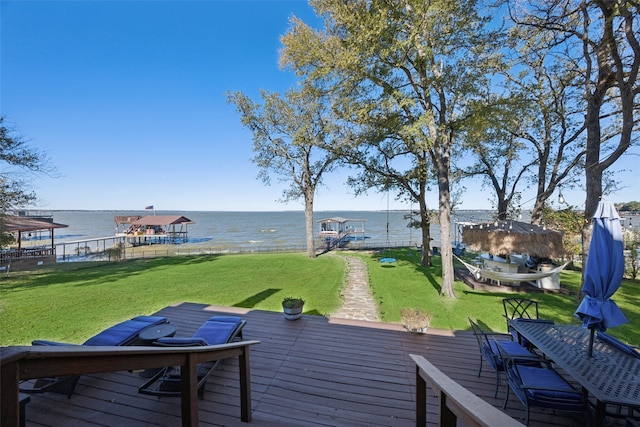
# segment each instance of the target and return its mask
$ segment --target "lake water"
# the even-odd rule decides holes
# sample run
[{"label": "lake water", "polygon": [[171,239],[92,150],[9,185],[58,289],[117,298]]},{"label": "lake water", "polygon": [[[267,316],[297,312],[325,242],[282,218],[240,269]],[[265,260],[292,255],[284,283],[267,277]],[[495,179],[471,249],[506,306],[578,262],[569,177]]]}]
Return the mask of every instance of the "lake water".
[{"label": "lake water", "polygon": [[[194,246],[250,250],[258,248],[302,248],[306,245],[304,211],[256,212],[183,211],[156,211],[156,215],[183,215],[195,223],[188,226],[188,242],[179,246]],[[413,246],[421,242],[420,230],[408,227],[407,211],[323,211],[314,213],[314,235],[319,231],[318,220],[333,217],[342,217],[348,219],[365,219],[366,246]],[[54,222],[68,225],[68,228],[57,229],[54,234],[56,245],[81,240],[115,236],[116,231],[115,216],[130,215],[153,215],[153,211],[71,211],[52,211]],[[454,223],[468,221],[478,222],[491,219],[491,211],[458,211],[452,218],[452,240],[461,240]],[[440,237],[438,224],[432,224],[431,231],[434,245],[439,245]],[[356,228],[360,228],[361,223],[352,223]]]}]

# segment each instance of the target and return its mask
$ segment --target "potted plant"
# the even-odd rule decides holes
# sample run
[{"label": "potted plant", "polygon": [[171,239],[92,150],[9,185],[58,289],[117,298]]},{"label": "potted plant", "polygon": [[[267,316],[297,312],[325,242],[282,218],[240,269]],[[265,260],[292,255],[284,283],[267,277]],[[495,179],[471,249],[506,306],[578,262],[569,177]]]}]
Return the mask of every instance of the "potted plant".
[{"label": "potted plant", "polygon": [[295,320],[301,317],[302,313],[303,306],[305,301],[301,298],[295,297],[287,297],[282,300],[282,305],[284,313],[284,317],[289,320]]},{"label": "potted plant", "polygon": [[423,334],[427,332],[429,325],[430,327],[431,315],[430,314],[421,309],[415,308],[403,308],[401,312],[404,327],[411,332],[416,333]]}]

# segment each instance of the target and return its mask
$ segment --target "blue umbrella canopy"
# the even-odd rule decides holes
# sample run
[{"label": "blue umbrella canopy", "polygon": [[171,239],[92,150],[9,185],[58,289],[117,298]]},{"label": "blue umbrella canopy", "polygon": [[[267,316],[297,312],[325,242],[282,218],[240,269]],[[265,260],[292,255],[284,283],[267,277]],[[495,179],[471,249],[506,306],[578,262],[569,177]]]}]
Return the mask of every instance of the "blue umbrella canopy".
[{"label": "blue umbrella canopy", "polygon": [[629,322],[623,313],[611,298],[621,284],[624,272],[624,260],[622,230],[619,214],[611,202],[600,201],[593,218],[593,230],[586,263],[582,290],[584,297],[575,313],[583,322],[583,327],[601,331]]}]

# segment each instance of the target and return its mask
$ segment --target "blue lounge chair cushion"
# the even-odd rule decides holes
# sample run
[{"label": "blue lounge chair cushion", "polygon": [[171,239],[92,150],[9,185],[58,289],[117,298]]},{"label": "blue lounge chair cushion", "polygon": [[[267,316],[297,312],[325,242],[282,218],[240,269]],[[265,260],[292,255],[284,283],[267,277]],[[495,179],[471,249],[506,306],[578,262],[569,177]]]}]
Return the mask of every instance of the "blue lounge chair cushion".
[{"label": "blue lounge chair cushion", "polygon": [[238,328],[242,321],[241,317],[231,316],[214,316],[209,319],[196,331],[192,337],[188,338],[178,338],[172,337],[162,338],[156,341],[157,344],[163,346],[182,346],[205,345],[212,345],[228,343],[237,333]]},{"label": "blue lounge chair cushion", "polygon": [[139,333],[143,329],[149,326],[167,322],[168,318],[159,316],[139,316],[132,319],[122,322],[103,331],[84,342],[84,345],[95,346],[121,346],[134,339]]},{"label": "blue lounge chair cushion", "polygon": [[204,346],[208,345],[207,341],[203,339],[199,338],[190,337],[166,337],[158,339],[153,343],[161,346],[174,347],[197,346]]},{"label": "blue lounge chair cushion", "polygon": [[[132,319],[122,322],[111,327],[88,339],[83,345],[90,346],[121,346],[135,343],[140,332],[147,327],[169,322],[166,317],[158,316],[139,316]],[[75,375],[62,377],[38,379],[35,383],[28,387],[20,387],[20,390],[29,393],[41,393],[47,391],[51,391],[65,394],[70,398],[80,377]],[[34,340],[31,345],[38,346],[51,346],[78,345],[59,342],[42,340]]]},{"label": "blue lounge chair cushion", "polygon": [[[575,405],[577,409],[581,408],[584,403],[582,394],[576,390],[563,378],[554,370],[548,368],[518,365],[517,368],[522,382],[521,387],[513,388],[516,393],[521,400],[525,398],[524,393],[526,393],[526,399],[530,404],[551,408],[568,410],[567,406],[571,406]],[[510,372],[510,377],[513,378],[518,375]],[[509,369],[515,369],[514,366]]]},{"label": "blue lounge chair cushion", "polygon": [[[169,320],[165,317],[159,316],[139,316],[132,319],[122,322],[111,327],[88,339],[83,345],[94,346],[121,346],[133,341],[144,328],[155,325],[167,322]],[[61,342],[42,340],[34,340],[31,345],[53,345],[57,346],[68,345],[77,345]]]}]

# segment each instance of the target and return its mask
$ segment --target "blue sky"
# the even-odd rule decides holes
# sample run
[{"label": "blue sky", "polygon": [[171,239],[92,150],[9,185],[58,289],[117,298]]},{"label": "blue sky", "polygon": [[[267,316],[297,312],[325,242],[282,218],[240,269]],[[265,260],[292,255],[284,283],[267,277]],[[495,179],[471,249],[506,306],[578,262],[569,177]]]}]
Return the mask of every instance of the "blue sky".
[{"label": "blue sky", "polygon": [[[303,209],[303,202],[277,203],[282,187],[275,179],[270,187],[257,180],[258,169],[251,161],[251,133],[242,127],[233,106],[226,103],[226,91],[241,91],[258,101],[260,88],[282,92],[296,83],[293,75],[278,68],[279,37],[285,33],[292,14],[319,27],[314,11],[303,1],[1,1],[0,6],[1,42],[0,113],[34,146],[47,152],[60,177],[39,177],[32,186],[42,201],[40,209],[141,209],[150,204],[161,210],[276,210]],[[348,170],[327,176],[316,197],[315,210],[386,210],[388,197],[382,193],[356,198],[345,184]],[[490,209],[487,192],[470,186],[459,209]],[[568,202],[581,207],[585,196],[564,191]],[[615,201],[634,200],[634,190],[611,198]],[[434,189],[427,202],[436,209],[437,196]],[[404,207],[391,196],[390,208]],[[638,173],[631,171],[628,183],[638,179]]]}]

